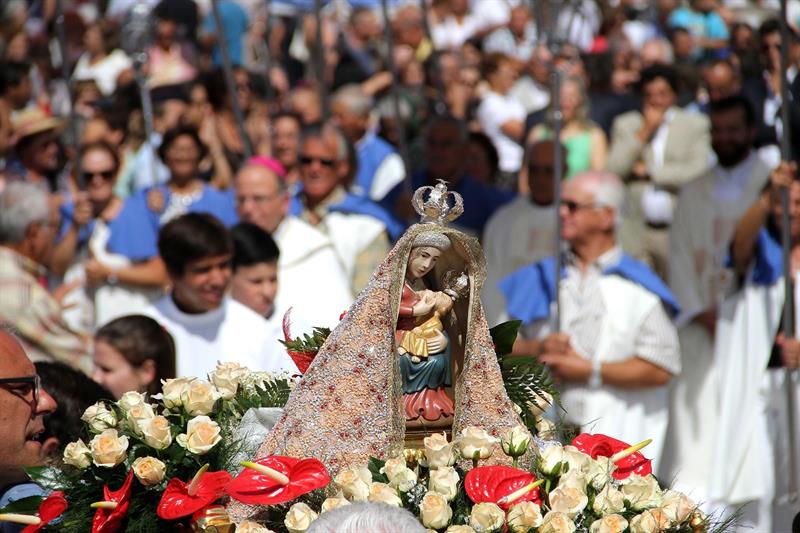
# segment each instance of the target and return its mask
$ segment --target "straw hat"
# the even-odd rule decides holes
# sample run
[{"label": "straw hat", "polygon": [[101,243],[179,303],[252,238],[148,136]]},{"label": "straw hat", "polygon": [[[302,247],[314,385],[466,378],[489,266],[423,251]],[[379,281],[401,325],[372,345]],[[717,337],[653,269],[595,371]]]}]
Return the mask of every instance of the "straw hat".
[{"label": "straw hat", "polygon": [[31,107],[20,112],[15,115],[12,120],[13,136],[15,139],[15,144],[24,138],[44,132],[53,130],[60,131],[65,125],[65,119],[61,118],[53,117],[38,107]]}]

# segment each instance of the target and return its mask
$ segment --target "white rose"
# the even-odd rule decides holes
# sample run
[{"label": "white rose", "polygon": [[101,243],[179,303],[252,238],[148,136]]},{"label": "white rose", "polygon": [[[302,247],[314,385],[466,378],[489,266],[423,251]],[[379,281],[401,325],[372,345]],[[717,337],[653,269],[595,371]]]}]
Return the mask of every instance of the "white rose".
[{"label": "white rose", "polygon": [[110,428],[116,427],[117,423],[117,419],[114,413],[108,409],[103,401],[96,403],[85,410],[81,417],[82,421],[86,422],[93,433],[100,433]]},{"label": "white rose", "polygon": [[367,467],[352,467],[340,471],[334,480],[337,485],[342,491],[345,497],[352,501],[366,501],[369,496],[372,478],[371,473]]},{"label": "white rose", "polygon": [[491,456],[493,445],[499,441],[490,435],[483,429],[473,426],[468,426],[462,430],[457,439],[455,439],[455,444],[464,459],[473,459],[477,453],[480,458],[485,459]]},{"label": "white rose", "polygon": [[448,527],[445,533],[476,533],[472,527],[465,525],[453,525]]},{"label": "white rose", "polygon": [[163,462],[156,458],[147,456],[138,458],[132,463],[132,468],[136,477],[143,485],[148,486],[155,485],[159,483],[164,479],[166,471],[166,466]]},{"label": "white rose", "polygon": [[306,531],[311,524],[319,516],[306,503],[296,503],[291,506],[285,517],[284,524],[290,533],[302,533]]},{"label": "white rose", "polygon": [[380,473],[385,474],[390,481],[394,477],[400,473],[403,469],[407,468],[407,464],[405,459],[403,455],[398,455],[398,456],[388,459],[380,470]]},{"label": "white rose", "polygon": [[542,417],[537,418],[535,425],[536,430],[537,434],[541,439],[550,440],[556,440],[556,427],[554,423],[548,419],[542,416]]},{"label": "white rose", "polygon": [[510,507],[507,517],[507,524],[512,533],[527,533],[530,529],[538,527],[542,524],[543,520],[540,507],[538,504],[528,501],[524,501]]},{"label": "white rose", "polygon": [[90,466],[91,460],[91,452],[84,442],[80,439],[66,445],[63,454],[63,461],[64,463],[80,469],[84,469]]},{"label": "white rose", "polygon": [[117,403],[117,404],[123,411],[127,412],[133,407],[137,405],[141,405],[146,404],[146,399],[144,394],[134,391],[129,391],[124,394]]},{"label": "white rose", "polygon": [[144,420],[139,422],[139,429],[144,438],[145,443],[149,446],[155,449],[160,450],[166,449],[172,442],[172,436],[169,421],[163,416],[159,415],[152,418]]},{"label": "white rose", "polygon": [[564,447],[565,460],[569,463],[569,470],[584,473],[588,472],[590,463],[592,459],[590,456],[582,452],[573,446],[568,445]]},{"label": "white rose", "polygon": [[680,523],[687,519],[695,510],[697,506],[692,500],[682,493],[670,490],[667,490],[664,494],[660,507],[671,521],[676,523]]},{"label": "white rose", "polygon": [[490,532],[501,528],[505,522],[505,513],[500,507],[493,503],[485,502],[474,506],[470,515],[469,524],[477,533],[486,532]]},{"label": "white rose", "polygon": [[600,490],[613,480],[612,473],[616,470],[616,466],[611,461],[609,457],[599,456],[595,459],[589,461],[587,478],[595,490]]},{"label": "white rose", "polygon": [[90,442],[90,447],[94,464],[99,467],[113,467],[124,461],[126,457],[126,452],[129,444],[128,437],[124,436],[119,436],[116,429],[107,429],[93,438]]},{"label": "white rose", "polygon": [[220,396],[214,386],[210,383],[204,380],[197,379],[192,381],[182,395],[183,404],[188,414],[195,416],[198,415],[206,415],[212,412],[215,402]]},{"label": "white rose", "polygon": [[593,510],[599,515],[606,515],[620,513],[625,510],[624,496],[621,491],[618,490],[609,483],[603,490],[596,494],[592,507]]},{"label": "white rose", "polygon": [[540,453],[540,467],[543,473],[547,475],[554,475],[556,471],[564,468],[559,466],[566,461],[563,447],[558,444],[552,444],[543,449]]},{"label": "white rose", "polygon": [[569,516],[564,513],[555,511],[550,511],[544,516],[542,524],[537,533],[574,533],[576,529],[576,526]]},{"label": "white rose", "polygon": [[587,480],[585,476],[582,472],[574,470],[570,470],[559,478],[558,487],[572,487],[585,492],[587,484]]},{"label": "white rose", "polygon": [[590,527],[590,533],[624,533],[629,524],[627,520],[622,516],[618,514],[611,514],[594,521]]},{"label": "white rose", "polygon": [[542,416],[553,403],[553,397],[548,392],[543,391],[535,394],[533,401],[527,403],[526,405],[528,409],[534,417],[538,417]]},{"label": "white rose", "polygon": [[423,498],[419,506],[420,516],[423,526],[435,529],[440,529],[446,527],[452,518],[453,513],[445,497],[435,492],[427,492]]},{"label": "white rose", "polygon": [[453,467],[441,467],[436,470],[431,470],[429,474],[429,481],[428,486],[429,490],[438,493],[450,501],[454,499],[458,492],[459,475]]},{"label": "white rose", "polygon": [[572,487],[559,487],[550,492],[549,499],[552,511],[561,512],[566,514],[573,520],[579,513],[585,509],[588,503],[588,498],[586,494],[583,490]]},{"label": "white rose", "polygon": [[449,443],[444,433],[440,434],[437,433],[424,438],[423,441],[425,457],[430,469],[435,469],[444,466],[451,466],[456,463],[457,458],[454,449],[453,443]]},{"label": "white rose", "polygon": [[197,378],[185,378],[178,378],[162,380],[162,393],[154,396],[155,399],[160,399],[167,409],[174,409],[182,406],[184,393],[188,390],[189,384]]},{"label": "white rose", "polygon": [[373,482],[370,487],[368,501],[376,503],[382,503],[393,506],[400,507],[402,506],[402,501],[399,496],[397,490],[387,484],[378,482]]},{"label": "white rose", "polygon": [[235,362],[228,362],[226,363],[218,363],[215,370],[210,375],[211,381],[219,392],[222,399],[227,400],[231,400],[235,395],[238,389],[241,379],[249,373],[249,369]]},{"label": "white rose", "polygon": [[671,525],[666,513],[660,509],[651,509],[633,517],[630,521],[630,533],[656,533],[668,529]]},{"label": "white rose", "polygon": [[623,495],[631,504],[633,510],[641,510],[658,506],[661,502],[661,492],[656,480],[651,474],[643,477],[636,474],[632,474],[624,480],[621,489]]},{"label": "white rose", "polygon": [[141,404],[132,405],[126,414],[126,418],[129,428],[139,435],[142,434],[141,424],[148,420],[152,419],[155,415],[153,408],[150,404],[143,403]]},{"label": "white rose", "polygon": [[341,493],[339,495],[325,499],[321,506],[321,513],[327,512],[336,508],[342,507],[351,504]]},{"label": "white rose", "polygon": [[510,457],[519,457],[525,454],[531,441],[531,436],[526,428],[520,424],[507,430],[500,439],[501,447],[504,453]]},{"label": "white rose", "polygon": [[385,465],[381,468],[380,472],[385,474],[389,480],[389,484],[393,487],[398,489],[403,492],[410,490],[417,482],[417,475],[414,471],[407,467],[404,457],[399,456],[386,461]]},{"label": "white rose", "polygon": [[257,523],[252,521],[247,520],[239,524],[236,528],[236,533],[274,533],[273,531]]},{"label": "white rose", "polygon": [[219,425],[207,416],[197,416],[188,421],[187,426],[187,432],[176,437],[177,443],[195,455],[203,455],[209,452],[215,445],[221,441],[220,429]]}]

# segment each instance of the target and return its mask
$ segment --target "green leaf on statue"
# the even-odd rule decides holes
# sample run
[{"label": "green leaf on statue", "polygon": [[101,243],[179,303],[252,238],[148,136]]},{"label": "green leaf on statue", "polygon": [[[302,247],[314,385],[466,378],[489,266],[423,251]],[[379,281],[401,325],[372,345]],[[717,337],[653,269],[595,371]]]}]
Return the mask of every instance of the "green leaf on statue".
[{"label": "green leaf on statue", "polygon": [[498,356],[506,355],[511,353],[513,345],[517,337],[522,322],[518,320],[514,320],[499,324],[490,329],[490,335],[495,346],[495,350]]},{"label": "green leaf on statue", "polygon": [[0,509],[0,514],[12,513],[30,515],[37,514],[41,503],[45,498],[42,496],[29,496],[12,502]]},{"label": "green leaf on statue", "polygon": [[389,482],[388,477],[379,471],[385,466],[385,461],[372,457],[370,457],[368,464],[368,468],[372,475],[373,481],[387,483]]}]

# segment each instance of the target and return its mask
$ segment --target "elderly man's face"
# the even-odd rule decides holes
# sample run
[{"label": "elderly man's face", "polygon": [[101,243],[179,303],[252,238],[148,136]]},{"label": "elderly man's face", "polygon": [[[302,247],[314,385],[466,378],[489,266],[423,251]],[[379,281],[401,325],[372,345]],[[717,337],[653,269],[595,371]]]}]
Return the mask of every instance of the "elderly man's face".
[{"label": "elderly man's face", "polygon": [[266,168],[253,165],[243,167],[236,176],[236,203],[238,215],[242,221],[252,223],[257,225],[269,233],[273,233],[287,214],[289,201],[287,193],[279,187],[279,177]]},{"label": "elderly man's face", "polygon": [[[28,479],[21,466],[37,466],[43,464],[41,445],[36,436],[44,430],[43,416],[56,410],[56,403],[46,391],[42,390],[37,394],[33,383],[22,381],[10,381],[5,383],[0,383],[0,430],[4,436],[0,440],[0,488]],[[10,380],[14,378],[29,378],[36,375],[35,367],[27,357],[19,343],[7,332],[0,332],[0,378]]]},{"label": "elderly man's face", "polygon": [[579,245],[590,241],[594,237],[607,231],[613,224],[613,213],[610,208],[597,206],[594,193],[591,184],[585,180],[574,179],[564,184],[559,212],[562,226],[561,235],[566,241],[573,245]]},{"label": "elderly man's face", "polygon": [[274,155],[286,169],[294,168],[297,164],[301,125],[294,118],[286,117],[281,117],[274,122],[274,127],[272,139],[273,145]]},{"label": "elderly man's face", "polygon": [[350,141],[355,142],[359,141],[366,133],[368,121],[368,117],[360,116],[352,111],[344,102],[338,101],[334,101],[331,106],[331,114],[334,122],[347,137]]},{"label": "elderly man's face", "polygon": [[334,142],[319,138],[309,138],[303,142],[300,156],[301,170],[301,176],[304,192],[312,204],[318,203],[325,199],[335,188],[339,182],[339,177],[337,171],[337,151]]},{"label": "elderly man's face", "polygon": [[59,156],[60,150],[57,134],[53,131],[46,131],[37,134],[29,141],[20,154],[20,158],[26,167],[41,174],[50,175],[58,171],[60,166]]},{"label": "elderly man's face", "polygon": [[730,66],[723,64],[718,64],[706,70],[703,75],[704,83],[708,93],[709,99],[712,102],[718,101],[724,98],[735,95],[740,91],[741,87],[733,71]]}]

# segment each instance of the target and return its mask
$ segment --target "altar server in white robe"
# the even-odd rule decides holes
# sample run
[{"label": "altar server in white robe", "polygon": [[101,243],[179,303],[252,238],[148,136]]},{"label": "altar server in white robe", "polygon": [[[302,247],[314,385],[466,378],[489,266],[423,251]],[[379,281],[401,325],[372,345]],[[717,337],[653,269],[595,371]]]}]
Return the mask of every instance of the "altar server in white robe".
[{"label": "altar server in white robe", "polygon": [[[799,509],[787,500],[790,452],[800,461],[800,449],[789,450],[788,442],[789,420],[787,416],[788,405],[784,387],[785,367],[797,368],[800,357],[800,343],[797,338],[785,338],[781,331],[783,305],[785,301],[779,189],[788,185],[790,198],[791,269],[795,318],[800,317],[797,304],[800,300],[800,184],[796,179],[795,164],[782,163],[770,176],[771,184],[745,214],[737,226],[732,245],[732,262],[742,284],[741,289],[724,301],[720,308],[715,355],[720,383],[718,421],[711,471],[711,495],[716,501],[728,503],[730,513],[745,503],[742,526],[758,531],[792,531],[792,519]],[[795,370],[792,386],[795,390],[795,399],[800,398]],[[800,405],[794,405],[795,413],[800,413]],[[792,421],[796,429],[800,420]]]},{"label": "altar server in white robe", "polygon": [[314,326],[334,328],[338,323],[341,313],[350,307],[353,300],[350,281],[336,254],[332,241],[320,231],[297,217],[288,214],[290,196],[284,179],[285,170],[276,160],[264,157],[253,157],[238,172],[235,179],[235,189],[237,212],[242,221],[252,223],[271,234],[279,248],[278,267],[278,290],[274,304],[274,312],[279,322],[287,310],[291,308],[291,321],[296,327],[292,327],[292,336],[310,332]]},{"label": "altar server in white robe", "polygon": [[733,270],[725,264],[736,223],[761,192],[768,180],[770,170],[752,148],[755,135],[755,120],[751,105],[744,97],[734,96],[713,103],[710,110],[711,139],[717,163],[698,179],[684,186],[680,194],[674,222],[671,228],[668,269],[668,283],[681,308],[677,321],[683,373],[672,382],[670,398],[670,425],[664,459],[660,473],[662,478],[672,480],[674,487],[689,494],[709,510],[713,508],[709,492],[710,470],[716,432],[716,416],[719,406],[717,391],[717,373],[714,364],[714,337],[720,300],[732,289],[734,278]]},{"label": "altar server in white robe", "polygon": [[[523,266],[553,254],[555,245],[554,233],[556,210],[553,204],[554,190],[554,143],[550,140],[532,142],[527,148],[520,180],[525,183],[527,192],[519,195],[516,199],[497,210],[488,222],[483,237],[483,245],[487,262],[487,279],[482,295],[487,320],[490,326],[496,325],[504,311],[505,301],[497,286],[500,280]],[[562,149],[564,169],[566,173],[566,150]]]},{"label": "altar server in white robe", "polygon": [[521,338],[515,343],[514,353],[536,355],[547,365],[560,385],[561,397],[568,421],[580,426],[583,431],[607,434],[633,444],[652,437],[646,454],[657,468],[664,442],[668,415],[668,383],[680,370],[677,333],[670,319],[679,309],[669,289],[648,267],[624,254],[616,241],[615,235],[625,191],[620,180],[612,174],[590,172],[577,175],[564,185],[560,210],[563,238],[570,246],[560,278],[561,327],[559,333],[552,333],[555,263],[551,258],[526,266],[501,281],[500,287],[507,300],[507,317],[522,320]]}]

